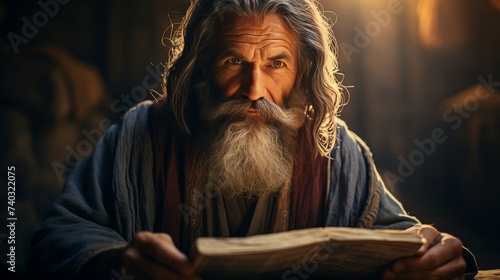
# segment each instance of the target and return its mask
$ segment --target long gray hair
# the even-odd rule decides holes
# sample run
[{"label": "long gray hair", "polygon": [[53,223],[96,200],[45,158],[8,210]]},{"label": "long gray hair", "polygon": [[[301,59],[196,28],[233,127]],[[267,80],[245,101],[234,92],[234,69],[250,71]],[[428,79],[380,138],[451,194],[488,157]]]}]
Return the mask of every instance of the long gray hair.
[{"label": "long gray hair", "polygon": [[342,103],[341,85],[335,76],[338,67],[333,38],[329,23],[314,0],[198,0],[193,1],[184,18],[179,29],[173,36],[170,56],[166,66],[163,89],[169,101],[173,115],[182,131],[189,135],[192,129],[195,106],[195,100],[193,86],[201,81],[208,71],[211,56],[217,39],[218,31],[230,15],[235,15],[249,17],[261,17],[271,14],[279,15],[287,22],[298,37],[299,42],[298,73],[298,88],[306,95],[308,104],[304,111],[311,121],[308,129],[311,138],[319,153],[323,156],[328,156],[335,143],[336,131],[335,117]]}]

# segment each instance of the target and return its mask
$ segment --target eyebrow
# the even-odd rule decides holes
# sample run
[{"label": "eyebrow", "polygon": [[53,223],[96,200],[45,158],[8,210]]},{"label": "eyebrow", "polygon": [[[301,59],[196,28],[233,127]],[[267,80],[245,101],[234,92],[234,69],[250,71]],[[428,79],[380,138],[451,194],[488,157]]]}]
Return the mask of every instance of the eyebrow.
[{"label": "eyebrow", "polygon": [[243,56],[235,51],[233,50],[227,50],[222,52],[218,55],[217,56],[218,59],[222,58],[231,57],[243,58]]},{"label": "eyebrow", "polygon": [[284,52],[281,53],[275,56],[268,58],[268,60],[292,60],[292,58],[288,53]]}]

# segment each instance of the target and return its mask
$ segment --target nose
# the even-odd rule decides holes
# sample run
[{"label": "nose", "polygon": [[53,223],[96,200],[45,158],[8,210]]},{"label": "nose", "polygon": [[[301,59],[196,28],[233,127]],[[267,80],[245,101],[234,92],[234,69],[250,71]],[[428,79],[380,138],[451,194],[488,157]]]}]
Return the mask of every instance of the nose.
[{"label": "nose", "polygon": [[247,71],[244,83],[244,87],[242,91],[242,94],[248,97],[250,100],[255,101],[265,97],[265,85],[264,76],[262,72],[258,67],[253,66],[248,68]]}]

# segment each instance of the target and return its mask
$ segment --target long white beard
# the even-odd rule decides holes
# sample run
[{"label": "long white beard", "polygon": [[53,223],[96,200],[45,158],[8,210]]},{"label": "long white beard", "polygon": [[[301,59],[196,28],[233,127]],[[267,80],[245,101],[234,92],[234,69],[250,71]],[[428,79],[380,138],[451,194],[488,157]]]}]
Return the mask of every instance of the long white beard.
[{"label": "long white beard", "polygon": [[[207,132],[203,135],[195,161],[191,181],[194,185],[202,188],[206,191],[215,191],[227,197],[242,195],[249,197],[255,197],[279,191],[282,187],[290,185],[292,176],[296,150],[296,134],[298,129],[305,122],[304,107],[296,106],[290,109],[282,109],[273,103],[265,100],[251,101],[244,97],[237,100],[232,100],[207,108],[203,108],[208,127]],[[249,107],[259,110],[259,116],[247,116]]]}]

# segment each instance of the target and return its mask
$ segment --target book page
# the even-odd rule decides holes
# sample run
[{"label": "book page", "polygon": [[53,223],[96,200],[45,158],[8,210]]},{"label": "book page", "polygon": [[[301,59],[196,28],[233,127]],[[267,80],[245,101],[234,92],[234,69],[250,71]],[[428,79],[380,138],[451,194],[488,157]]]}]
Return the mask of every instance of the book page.
[{"label": "book page", "polygon": [[199,251],[205,255],[222,255],[243,253],[259,252],[274,251],[292,247],[302,246],[329,240],[331,238],[329,233],[322,228],[312,228],[308,229],[296,230],[277,233],[256,235],[247,237],[239,237],[225,238],[221,237],[217,238],[211,237],[203,237],[198,239],[196,244]]},{"label": "book page", "polygon": [[[204,279],[261,279],[265,276],[278,276],[286,272],[291,270],[296,267],[301,267],[321,249],[320,245],[316,244],[312,244],[302,246],[289,248],[278,251],[262,253],[258,253],[234,255],[222,255],[209,257],[205,256],[197,258],[195,264],[199,271],[203,272]],[[276,277],[271,278],[276,279]]]},{"label": "book page", "polygon": [[396,259],[413,255],[423,244],[422,238],[418,234],[397,230],[379,230],[352,228],[332,228],[323,229],[329,233],[330,241],[324,244],[318,253],[307,261],[302,267],[296,268],[283,279],[304,279],[304,276],[313,275],[327,277],[333,277],[343,279],[362,279],[379,278],[383,269],[392,263]]},{"label": "book page", "polygon": [[237,238],[201,238],[197,240],[198,255],[195,259],[195,266],[198,271],[203,271],[203,275],[207,278],[241,279],[242,275],[247,279],[251,279],[258,276],[259,279],[266,275],[268,276],[280,274],[294,267],[299,267],[320,251],[329,238],[326,232],[315,229],[306,229],[273,234],[258,235],[249,237]]},{"label": "book page", "polygon": [[421,243],[398,242],[378,241],[362,242],[344,241],[340,242],[336,241],[330,241],[316,257],[318,264],[318,269],[317,274],[326,276],[335,275],[340,278],[359,279],[364,279],[374,277],[380,277],[382,270],[388,266],[395,260],[404,257],[411,256],[421,247]]},{"label": "book page", "polygon": [[396,230],[377,230],[353,228],[331,228],[316,228],[238,238],[201,238],[197,240],[198,255],[195,259],[195,265],[198,272],[208,279],[238,279],[242,277],[246,279],[259,278],[272,275],[274,279],[307,279],[311,276],[318,276],[335,277],[349,279],[362,279],[379,276],[382,269],[400,257],[411,256],[422,244],[422,240],[419,235]]}]

